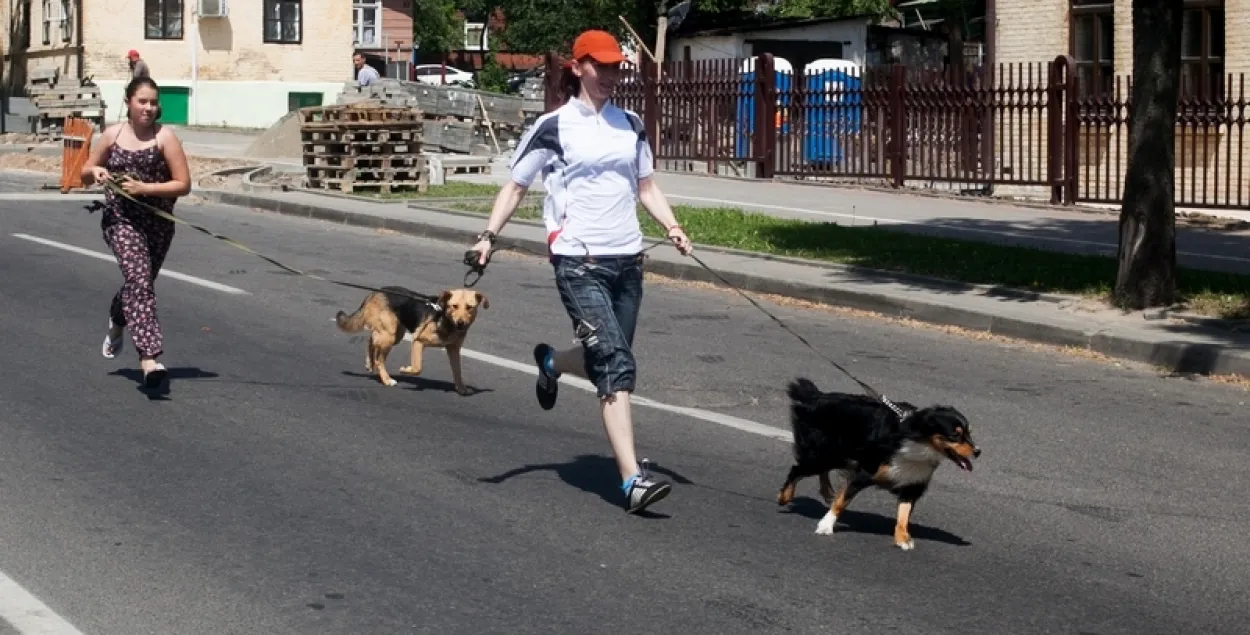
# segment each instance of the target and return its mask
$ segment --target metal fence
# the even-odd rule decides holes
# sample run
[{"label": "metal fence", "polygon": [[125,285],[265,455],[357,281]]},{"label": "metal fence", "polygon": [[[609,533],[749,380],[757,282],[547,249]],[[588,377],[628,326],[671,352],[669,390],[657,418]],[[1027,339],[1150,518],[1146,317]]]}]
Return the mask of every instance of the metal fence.
[{"label": "metal fence", "polygon": [[[660,74],[651,62],[623,79],[615,96],[619,104],[641,114],[662,169],[753,177],[877,181],[896,187],[946,185],[985,194],[992,188],[1032,190],[1057,203],[1119,203],[1128,160],[1131,83],[1127,77],[1116,78],[1113,90],[1090,98],[1080,94],[1073,59],[1062,55],[1048,63],[1004,65],[967,72],[960,67],[941,73],[921,72],[899,66],[857,68],[809,65],[802,75],[777,70],[775,58],[766,54],[758,58],[666,62]],[[1223,90],[1213,97],[1181,96],[1176,133],[1176,205],[1186,207],[1250,207],[1250,180],[1244,178],[1246,111],[1244,76],[1228,76]],[[556,59],[550,56],[548,82],[559,75]]]}]

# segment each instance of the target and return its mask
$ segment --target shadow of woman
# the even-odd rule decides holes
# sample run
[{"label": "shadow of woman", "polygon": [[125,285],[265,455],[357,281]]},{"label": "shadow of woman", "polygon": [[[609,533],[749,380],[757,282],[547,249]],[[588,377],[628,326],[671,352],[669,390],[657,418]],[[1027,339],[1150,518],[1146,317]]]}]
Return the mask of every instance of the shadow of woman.
[{"label": "shadow of woman", "polygon": [[[615,459],[598,455],[582,454],[570,461],[561,463],[531,464],[511,470],[496,476],[478,478],[479,482],[497,484],[521,475],[544,471],[552,471],[564,482],[583,491],[597,495],[605,501],[616,506],[624,505],[624,494],[621,489]],[[653,464],[649,467],[652,472],[668,477],[676,484],[694,484],[690,480],[673,471],[658,467]],[[669,516],[645,510],[637,515],[653,518],[665,518]]]},{"label": "shadow of woman", "polygon": [[211,379],[218,378],[220,374],[195,367],[174,367],[167,369],[167,379],[158,387],[154,389],[149,389],[143,385],[143,372],[137,368],[123,368],[113,371],[108,375],[123,377],[136,383],[139,391],[147,395],[150,400],[166,400],[170,392],[170,385],[174,380],[195,379]]}]

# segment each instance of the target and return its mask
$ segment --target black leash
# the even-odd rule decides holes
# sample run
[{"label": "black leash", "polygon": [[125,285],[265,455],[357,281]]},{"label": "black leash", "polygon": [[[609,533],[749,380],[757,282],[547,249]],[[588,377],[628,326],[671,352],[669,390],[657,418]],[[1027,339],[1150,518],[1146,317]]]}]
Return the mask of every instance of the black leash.
[{"label": "black leash", "polygon": [[[783,329],[792,335],[818,356],[840,371],[857,384],[871,397],[880,401],[902,418],[906,418],[910,413],[890,400],[886,396],[856,377],[845,368],[815,348],[809,341],[786,325],[782,320],[766,309],[738,287],[727,280],[691,252],[690,257],[723,284],[734,290]],[[510,246],[491,250],[487,253],[486,264],[479,263],[480,255],[478,251],[470,250],[465,252],[463,262],[469,269],[465,277],[465,284],[470,287],[481,279],[492,256],[496,251],[511,250],[523,251],[538,256],[547,257],[519,246]],[[639,253],[645,253],[666,242],[661,241],[654,244]],[[467,281],[470,275],[476,275],[472,283]]]},{"label": "black leash", "polygon": [[[159,217],[187,226],[264,260],[290,273],[344,287],[374,292],[387,293],[412,298],[429,304],[438,309],[437,298],[422,294],[402,292],[398,290],[384,290],[365,285],[324,277],[297,269],[256,251],[237,241],[185,220],[139,200],[124,190],[118,183],[119,179],[134,178],[128,174],[121,174],[100,183],[110,191]],[[879,400],[903,419],[910,414],[869,385],[856,377],[841,365],[822,353],[809,342],[739,288],[731,283],[691,252],[690,257],[722,283],[734,290],[783,329],[795,337],[810,350],[840,371],[857,384],[870,396]],[[465,274],[464,283],[466,287],[473,287],[483,276],[491,258],[496,252],[510,250],[524,252],[541,257],[548,257],[516,244],[487,251],[485,263],[480,262],[480,253],[474,250],[465,251],[463,262],[470,270]],[[105,206],[101,201],[94,201],[85,207],[90,214]],[[639,253],[644,254],[666,242],[660,240]],[[472,283],[468,280],[473,275]]]},{"label": "black leash", "polygon": [[845,368],[818,350],[802,336],[793,330],[780,319],[766,309],[738,287],[727,280],[691,252],[690,257],[722,283],[736,291],[740,295],[746,299],[756,308],[767,316],[783,329],[795,337],[814,353],[840,371],[857,384],[870,396],[881,401],[901,418],[905,418],[913,413],[905,410],[890,400],[886,396],[855,376]]},{"label": "black leash", "polygon": [[[106,189],[157,216],[187,226],[264,260],[290,273],[344,287],[367,291],[386,293],[410,298],[430,304],[437,309],[441,309],[437,303],[437,297],[416,293],[403,292],[395,289],[386,290],[346,281],[329,278],[299,270],[254,250],[244,244],[178,217],[137,199],[122,188],[117,181],[121,179],[134,178],[126,173],[101,182]],[[104,203],[97,200],[84,207],[91,214],[105,207]]]}]

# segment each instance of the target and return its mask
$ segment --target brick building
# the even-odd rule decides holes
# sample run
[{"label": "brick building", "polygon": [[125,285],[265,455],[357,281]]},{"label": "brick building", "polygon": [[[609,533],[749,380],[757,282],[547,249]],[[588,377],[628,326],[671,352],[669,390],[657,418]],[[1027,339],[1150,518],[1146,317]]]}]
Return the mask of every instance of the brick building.
[{"label": "brick building", "polygon": [[[1082,100],[1107,99],[1111,105],[1096,106],[1115,119],[1128,116],[1122,105],[1129,96],[1127,89],[1133,66],[1132,0],[996,0],[995,62],[1005,65],[1047,63],[1059,55],[1070,55],[1077,65],[1078,94]],[[1250,37],[1244,35],[1250,25],[1250,0],[1185,0],[1182,45],[1182,100],[1191,106],[1226,97],[1234,101],[1241,97],[1241,74],[1250,75]],[[1193,202],[1235,202],[1238,196],[1250,206],[1250,180],[1230,182],[1224,175],[1231,169],[1233,176],[1250,165],[1240,166],[1239,145],[1250,158],[1250,139],[1244,139],[1239,124],[1207,118],[1202,125],[1182,118],[1177,127],[1177,198]],[[1079,124],[1077,143],[1081,197],[1113,201],[1119,198],[1127,159],[1127,123],[1097,123],[1090,118]],[[1037,152],[1023,153],[1017,163],[1045,162],[1044,145]],[[1045,144],[1045,122],[1038,121],[1040,132],[1035,141]],[[1012,165],[1015,170],[1041,169],[1037,165]],[[1226,94],[1230,73],[1232,94]],[[1045,82],[1043,74],[1033,81]]]},{"label": "brick building", "polygon": [[[168,123],[263,128],[277,121],[294,106],[335,102],[344,82],[352,78],[353,12],[351,3],[340,0],[235,0],[229,3],[194,0],[4,0],[4,19],[14,40],[5,44],[5,77],[18,95],[30,70],[56,68],[63,77],[93,77],[107,105],[106,121],[115,121],[122,112],[123,89],[131,74],[124,56],[131,48],[139,51],[162,90],[163,119]],[[223,16],[208,13],[220,5],[227,8]]]}]

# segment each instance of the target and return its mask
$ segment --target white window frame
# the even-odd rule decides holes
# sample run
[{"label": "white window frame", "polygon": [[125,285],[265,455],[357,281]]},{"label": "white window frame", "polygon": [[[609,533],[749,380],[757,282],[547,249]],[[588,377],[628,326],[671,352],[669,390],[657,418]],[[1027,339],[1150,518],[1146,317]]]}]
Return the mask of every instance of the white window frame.
[{"label": "white window frame", "polygon": [[[485,23],[481,22],[470,22],[466,21],[464,24],[464,31],[463,50],[477,51],[489,49],[488,36],[488,30]],[[481,33],[481,42],[480,46],[471,46],[470,30],[480,29]]]},{"label": "white window frame", "polygon": [[60,0],[60,28],[63,42],[71,42],[73,38],[73,23],[72,18],[74,7],[72,0]]},{"label": "white window frame", "polygon": [[43,0],[42,5],[42,43],[46,46],[52,44],[52,23],[60,21],[59,15],[55,15],[53,7],[56,6],[56,13],[60,12],[60,2],[56,0]]},{"label": "white window frame", "polygon": [[[367,49],[382,48],[383,10],[382,0],[353,0],[353,17],[354,45],[358,48]],[[363,12],[367,9],[373,9],[375,17],[374,30],[375,39],[371,42],[361,41],[363,30]]]}]

